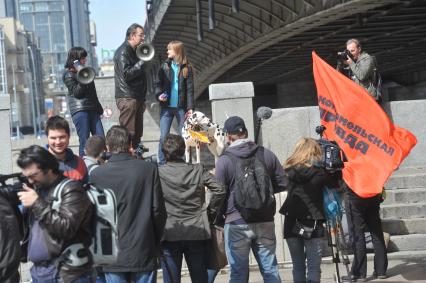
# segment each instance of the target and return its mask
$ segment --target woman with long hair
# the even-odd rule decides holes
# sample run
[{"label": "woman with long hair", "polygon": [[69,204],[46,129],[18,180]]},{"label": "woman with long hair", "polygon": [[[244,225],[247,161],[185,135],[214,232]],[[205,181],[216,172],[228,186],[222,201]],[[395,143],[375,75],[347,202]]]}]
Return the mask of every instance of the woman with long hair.
[{"label": "woman with long hair", "polygon": [[161,150],[164,138],[170,131],[172,123],[174,117],[176,117],[180,134],[184,121],[186,115],[190,115],[194,107],[194,91],[193,68],[186,56],[184,46],[181,41],[171,41],[167,47],[167,60],[161,66],[158,75],[158,81],[156,82],[155,91],[157,99],[160,103],[161,108],[160,117],[160,139],[158,155],[159,164],[163,165],[165,162],[164,154]]},{"label": "woman with long hair", "polygon": [[84,149],[86,142],[90,135],[90,134],[105,137],[103,126],[100,117],[104,111],[98,99],[95,85],[93,81],[87,84],[83,84],[77,79],[77,75],[79,66],[84,67],[87,61],[87,51],[81,47],[72,47],[68,52],[67,60],[65,64],[65,71],[63,76],[63,80],[68,89],[67,99],[73,122],[77,131],[79,138],[79,155],[84,156]]},{"label": "woman with long hair", "polygon": [[313,138],[302,138],[297,143],[293,152],[286,161],[284,167],[290,181],[289,189],[287,198],[279,212],[285,215],[284,230],[284,236],[288,245],[293,264],[293,279],[295,283],[310,282],[308,283],[320,282],[321,276],[321,271],[320,267],[322,254],[321,245],[321,239],[325,234],[325,227],[324,229],[325,218],[323,210],[323,188],[326,186],[337,187],[339,183],[339,174],[334,175],[325,170],[321,163],[323,151],[320,145]]}]

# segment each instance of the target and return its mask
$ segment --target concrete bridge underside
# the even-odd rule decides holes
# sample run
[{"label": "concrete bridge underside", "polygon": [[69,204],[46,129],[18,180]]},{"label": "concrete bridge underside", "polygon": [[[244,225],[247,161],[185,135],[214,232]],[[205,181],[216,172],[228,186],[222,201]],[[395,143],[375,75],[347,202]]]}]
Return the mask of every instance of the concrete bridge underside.
[{"label": "concrete bridge underside", "polygon": [[213,0],[215,15],[215,27],[209,31],[209,0],[200,0],[203,40],[198,40],[196,0],[159,0],[153,2],[146,26],[146,36],[154,43],[160,62],[166,58],[165,48],[168,42],[177,39],[183,41],[187,48],[189,57],[196,69],[196,96],[201,95],[210,83],[246,81],[253,81],[255,85],[272,84],[300,81],[312,81],[312,66],[311,53],[313,49],[333,66],[336,62],[336,52],[344,49],[346,40],[350,38],[359,38],[365,51],[376,56],[383,79],[401,84],[416,84],[424,74],[426,59],[426,1],[420,0],[249,0],[234,1],[239,2],[239,12],[232,11],[232,0]]}]

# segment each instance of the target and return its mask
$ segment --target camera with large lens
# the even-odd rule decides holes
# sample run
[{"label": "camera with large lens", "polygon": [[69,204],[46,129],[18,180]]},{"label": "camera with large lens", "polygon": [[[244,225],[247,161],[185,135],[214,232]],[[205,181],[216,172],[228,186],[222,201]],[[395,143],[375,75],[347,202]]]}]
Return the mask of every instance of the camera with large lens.
[{"label": "camera with large lens", "polygon": [[351,60],[355,62],[355,60],[353,56],[350,52],[349,50],[345,50],[341,52],[336,53],[338,54],[337,55],[338,60],[342,61],[346,61],[350,58]]},{"label": "camera with large lens", "polygon": [[320,139],[316,140],[321,147],[323,151],[323,155],[322,157],[321,164],[327,171],[334,172],[342,170],[344,167],[344,162],[347,161],[346,157],[343,152],[340,148],[335,141],[330,141],[322,137],[326,127],[321,125],[322,126],[317,126],[315,130],[318,135],[320,135]]}]

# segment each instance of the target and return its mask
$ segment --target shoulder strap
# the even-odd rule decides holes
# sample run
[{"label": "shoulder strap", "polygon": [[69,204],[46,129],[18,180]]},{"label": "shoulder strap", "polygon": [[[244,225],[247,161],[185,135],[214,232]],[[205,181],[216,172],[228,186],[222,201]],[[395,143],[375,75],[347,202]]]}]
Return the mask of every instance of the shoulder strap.
[{"label": "shoulder strap", "polygon": [[87,167],[88,173],[89,177],[90,175],[94,169],[98,167],[100,165],[98,164],[97,164],[93,163],[95,164],[91,164]]},{"label": "shoulder strap", "polygon": [[264,157],[264,154],[265,150],[263,146],[258,146],[254,155],[255,157],[259,159],[265,168],[266,171],[268,171],[267,168]]},{"label": "shoulder strap", "polygon": [[61,201],[62,191],[64,188],[71,180],[67,178],[64,178],[54,189],[52,197],[53,198],[52,205],[52,209],[57,210],[58,212]]}]

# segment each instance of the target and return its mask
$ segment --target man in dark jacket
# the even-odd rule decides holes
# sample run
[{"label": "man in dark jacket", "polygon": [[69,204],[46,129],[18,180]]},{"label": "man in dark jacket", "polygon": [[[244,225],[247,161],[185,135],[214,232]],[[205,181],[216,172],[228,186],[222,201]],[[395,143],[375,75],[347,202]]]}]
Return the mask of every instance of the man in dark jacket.
[{"label": "man in dark jacket", "polygon": [[106,164],[98,167],[91,173],[91,180],[96,186],[113,189],[117,199],[118,219],[118,244],[119,252],[116,264],[103,268],[108,282],[134,282],[139,283],[156,282],[157,258],[159,254],[160,241],[162,237],[167,216],[157,167],[151,163],[135,158],[130,154],[131,150],[130,136],[126,128],[119,126],[113,126],[106,135],[106,141],[107,149],[112,155]]},{"label": "man in dark jacket", "polygon": [[117,107],[120,112],[119,121],[120,125],[125,126],[132,136],[132,145],[135,149],[139,143],[143,133],[143,115],[145,108],[145,98],[147,90],[147,86],[145,70],[146,66],[143,61],[136,56],[136,47],[140,45],[144,40],[144,32],[143,27],[138,24],[132,24],[127,30],[126,35],[126,39],[116,51],[113,59],[114,63],[115,79],[115,95]]},{"label": "man in dark jacket", "polygon": [[278,193],[285,190],[288,185],[288,180],[278,159],[271,151],[257,145],[252,141],[248,139],[248,133],[244,121],[240,117],[232,116],[225,121],[224,128],[230,145],[219,158],[216,164],[216,174],[218,181],[223,183],[228,186],[229,192],[226,211],[224,214],[225,220],[225,245],[227,256],[231,271],[230,278],[230,282],[248,282],[249,266],[249,253],[251,248],[258,262],[265,283],[266,282],[281,282],[275,253],[276,245],[274,222],[275,209],[269,211],[260,218],[255,221],[249,222],[245,220],[235,206],[234,201],[236,186],[236,165],[233,161],[234,158],[243,159],[256,155],[262,162],[271,179],[274,193]]},{"label": "man in dark jacket", "polygon": [[[55,157],[42,147],[34,145],[21,151],[17,161],[18,166],[22,169],[22,174],[28,179],[28,184],[23,184],[23,191],[19,192],[18,196],[23,206],[30,209],[33,216],[31,225],[28,250],[28,257],[34,264],[31,270],[32,281],[42,283],[49,282],[62,282],[67,283],[72,282],[91,283],[93,279],[92,261],[88,247],[91,243],[92,227],[92,205],[80,182],[72,181],[63,177],[59,170],[59,165]],[[60,202],[57,207],[52,206],[53,193],[57,185],[63,186]]]},{"label": "man in dark jacket", "polygon": [[19,275],[18,271],[20,262],[20,233],[18,221],[16,214],[12,206],[17,206],[17,201],[12,201],[13,198],[17,200],[15,192],[13,193],[14,197],[9,197],[9,194],[0,189],[0,265],[0,282],[5,283],[19,283]]}]

